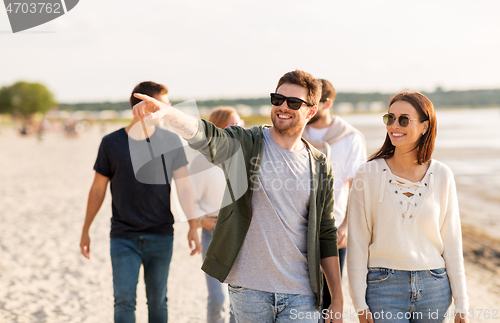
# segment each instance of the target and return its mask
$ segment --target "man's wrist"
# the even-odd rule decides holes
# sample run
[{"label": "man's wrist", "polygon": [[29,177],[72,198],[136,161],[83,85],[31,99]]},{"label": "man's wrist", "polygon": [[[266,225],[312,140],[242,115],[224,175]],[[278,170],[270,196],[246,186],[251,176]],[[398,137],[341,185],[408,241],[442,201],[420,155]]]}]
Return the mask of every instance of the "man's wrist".
[{"label": "man's wrist", "polygon": [[337,291],[333,293],[330,293],[331,300],[331,304],[336,307],[341,306],[339,307],[343,307],[344,303],[344,300],[342,292],[338,291]]},{"label": "man's wrist", "polygon": [[331,304],[332,306],[337,307],[343,307],[343,299],[341,296],[339,300],[338,296],[337,298],[330,298],[332,299]]}]

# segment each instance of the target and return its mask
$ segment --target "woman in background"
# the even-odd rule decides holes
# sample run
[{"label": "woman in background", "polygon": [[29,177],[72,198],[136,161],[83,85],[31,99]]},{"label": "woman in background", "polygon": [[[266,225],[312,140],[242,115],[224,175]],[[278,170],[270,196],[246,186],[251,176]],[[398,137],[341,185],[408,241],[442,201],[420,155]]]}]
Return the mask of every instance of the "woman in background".
[{"label": "woman in background", "polygon": [[[370,322],[443,322],[454,297],[456,312],[466,313],[468,309],[459,210],[454,178],[450,168],[431,158],[437,129],[435,112],[431,101],[419,92],[404,91],[393,97],[390,103],[388,113],[383,118],[387,132],[384,144],[358,171],[354,179],[348,207],[349,227],[347,255],[347,263],[351,297],[361,323]],[[455,315],[455,323],[467,322],[467,315]]]},{"label": "woman in background", "polygon": [[[200,154],[193,161],[190,168],[190,174],[195,174],[203,172],[202,176],[191,176],[191,180],[194,192],[196,212],[198,223],[202,228],[202,255],[204,261],[207,249],[210,243],[213,230],[222,201],[224,192],[226,187],[226,179],[222,169],[209,163],[204,156]],[[223,286],[218,280],[206,274],[206,280],[208,292],[207,315],[207,323],[224,323],[225,313],[224,305],[225,297]],[[214,110],[208,120],[221,129],[231,126],[240,126],[244,127],[244,121],[240,118],[235,109],[227,107],[222,107]],[[235,323],[234,317],[230,313],[230,323]]]}]

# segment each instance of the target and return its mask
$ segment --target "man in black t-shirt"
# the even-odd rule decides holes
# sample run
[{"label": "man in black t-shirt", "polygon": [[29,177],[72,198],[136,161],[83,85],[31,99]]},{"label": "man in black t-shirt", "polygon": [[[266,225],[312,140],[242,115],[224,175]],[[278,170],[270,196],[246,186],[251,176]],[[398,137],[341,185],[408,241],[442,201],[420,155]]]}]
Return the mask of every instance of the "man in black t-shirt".
[{"label": "man in black t-shirt", "polygon": [[[189,221],[188,241],[193,255],[201,251],[194,211],[194,197],[188,177],[187,162],[180,138],[176,134],[158,127],[151,123],[141,125],[140,118],[135,117],[129,125],[105,136],[102,140],[94,167],[95,177],[89,193],[86,215],[80,243],[81,252],[86,258],[90,258],[90,245],[89,228],[103,202],[109,181],[112,197],[111,240],[111,254],[115,303],[114,308],[114,322],[135,322],[136,289],[141,263],[144,267],[144,277],[148,304],[149,322],[167,322],[168,317],[167,304],[167,281],[173,246],[173,226],[174,220],[170,206],[171,178],[175,179],[180,204]],[[138,93],[147,94],[168,104],[167,87],[153,82],[143,82],[136,86],[130,98],[131,107],[140,102],[133,94]]]}]

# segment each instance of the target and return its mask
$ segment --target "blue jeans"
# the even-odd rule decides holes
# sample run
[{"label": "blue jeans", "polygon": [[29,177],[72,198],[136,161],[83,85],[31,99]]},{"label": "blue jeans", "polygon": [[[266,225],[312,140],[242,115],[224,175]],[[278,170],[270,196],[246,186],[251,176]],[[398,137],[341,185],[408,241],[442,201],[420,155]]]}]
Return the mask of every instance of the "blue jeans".
[{"label": "blue jeans", "polygon": [[168,321],[167,299],[166,295],[167,291],[167,282],[173,247],[173,236],[142,235],[134,238],[111,238],[111,255],[113,276],[114,298],[114,319],[116,323],[135,323],[136,291],[141,263],[144,267],[144,278],[146,289],[146,293],[148,308],[149,323],[164,323]]},{"label": "blue jeans", "polygon": [[367,279],[366,301],[372,313],[375,323],[384,322],[397,322],[440,323],[447,319],[445,315],[451,303],[451,290],[447,274],[444,268],[439,269],[415,271],[393,270],[389,268],[369,268]]},{"label": "blue jeans", "polygon": [[317,310],[316,303],[316,297],[312,296],[292,294],[283,294],[260,291],[232,285],[228,285],[231,310],[235,318],[237,323],[279,323],[288,322],[317,323],[321,313]]},{"label": "blue jeans", "polygon": [[[225,310],[224,308],[225,296],[223,288],[223,284],[216,279],[206,274],[205,273],[208,293],[207,308],[207,323],[225,323]],[[211,235],[214,229],[210,230],[203,229],[201,242],[202,246],[202,257],[204,261],[205,259],[207,250],[211,240]],[[235,323],[234,317],[230,312],[230,323]]]}]

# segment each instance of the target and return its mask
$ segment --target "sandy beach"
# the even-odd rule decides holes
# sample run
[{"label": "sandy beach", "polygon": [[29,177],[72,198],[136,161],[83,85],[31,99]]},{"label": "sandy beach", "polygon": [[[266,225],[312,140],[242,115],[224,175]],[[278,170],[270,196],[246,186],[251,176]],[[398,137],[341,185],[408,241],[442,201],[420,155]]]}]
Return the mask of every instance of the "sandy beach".
[{"label": "sandy beach", "polygon": [[[111,212],[111,201],[109,193],[91,228],[91,260],[80,255],[79,242],[88,193],[93,177],[93,166],[101,136],[124,125],[110,123],[103,132],[97,125],[85,132],[79,138],[67,139],[60,133],[48,133],[41,142],[35,137],[19,137],[12,127],[2,127],[0,131],[0,322],[112,322],[113,306],[111,265],[109,253],[109,232]],[[471,309],[483,310],[481,317],[475,316],[471,322],[495,322],[500,320],[500,200],[494,186],[484,186],[480,177],[477,181],[456,175],[462,217],[467,280]],[[169,322],[205,322],[207,292],[201,267],[201,255],[190,257],[186,239],[188,224],[178,221],[175,225],[174,251],[168,285]],[[470,152],[454,149],[437,149],[435,157],[443,161],[456,159],[469,153],[476,157],[480,154],[500,156],[500,151],[489,150]],[[138,288],[137,322],[147,322],[146,298],[141,276]],[[345,278],[343,286],[346,312],[353,311]],[[375,134],[380,137],[380,127],[359,127],[368,138]],[[369,141],[369,151],[378,143]],[[356,322],[348,317],[345,322]],[[488,318],[484,310],[489,310]]]}]

